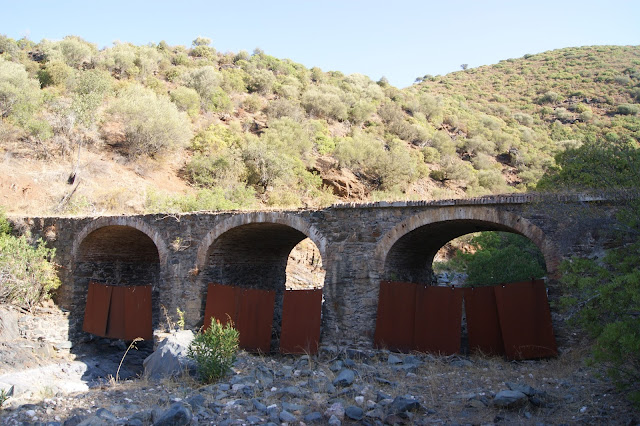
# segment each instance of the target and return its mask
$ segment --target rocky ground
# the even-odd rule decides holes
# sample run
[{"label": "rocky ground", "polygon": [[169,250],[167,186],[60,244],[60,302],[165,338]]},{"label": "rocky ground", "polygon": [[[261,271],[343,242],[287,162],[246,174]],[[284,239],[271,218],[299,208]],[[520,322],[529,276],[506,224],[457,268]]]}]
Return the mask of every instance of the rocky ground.
[{"label": "rocky ground", "polygon": [[438,357],[426,354],[403,354],[334,346],[322,346],[319,354],[314,356],[256,355],[241,352],[230,374],[216,384],[201,385],[190,375],[156,381],[143,378],[142,361],[153,349],[145,342],[127,353],[119,372],[118,367],[127,349],[123,342],[97,339],[72,348],[68,353],[53,349],[58,358],[38,356],[25,369],[10,362],[6,352],[2,352],[0,382],[14,383],[14,395],[5,401],[0,412],[0,423],[9,425],[20,424],[78,425],[121,424],[135,425],[202,424],[231,425],[258,424],[490,424],[637,424],[640,417],[608,381],[595,378],[593,370],[584,364],[586,350],[565,348],[557,359],[539,361],[511,362],[502,359],[477,356]]}]

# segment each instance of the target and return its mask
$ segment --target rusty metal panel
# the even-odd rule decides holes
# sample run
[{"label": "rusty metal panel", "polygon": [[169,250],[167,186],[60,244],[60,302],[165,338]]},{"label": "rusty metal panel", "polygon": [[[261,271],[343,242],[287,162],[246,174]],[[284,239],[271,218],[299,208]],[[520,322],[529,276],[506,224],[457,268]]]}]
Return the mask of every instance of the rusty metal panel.
[{"label": "rusty metal panel", "polygon": [[409,351],[413,349],[413,342],[415,315],[416,295],[417,284],[402,282],[381,281],[380,286],[375,334],[374,335],[374,343],[376,347],[399,351]]},{"label": "rusty metal panel", "polygon": [[270,351],[271,335],[274,310],[275,296],[276,292],[256,289],[242,289],[238,288],[239,300],[236,327],[239,333],[239,346],[247,351],[268,353]]},{"label": "rusty metal panel", "polygon": [[105,336],[109,314],[109,310],[111,301],[112,287],[94,282],[89,283],[83,326],[83,330],[90,333],[100,336]]},{"label": "rusty metal panel", "polygon": [[461,329],[462,299],[463,293],[462,289],[448,288],[450,287],[419,286],[416,293],[415,323],[414,332],[414,349],[421,352],[427,352],[448,355],[459,353],[461,340]]},{"label": "rusty metal panel", "polygon": [[280,353],[286,353],[302,354],[301,353],[313,354],[317,353],[320,336],[321,319],[322,297],[322,289],[315,290],[286,290],[284,295],[282,315],[282,326],[280,340]]},{"label": "rusty metal panel", "polygon": [[478,352],[488,355],[504,355],[504,348],[498,315],[495,294],[493,287],[473,287],[464,289],[464,303],[466,314],[469,348],[471,352]]},{"label": "rusty metal panel", "polygon": [[109,315],[107,323],[106,337],[118,339],[123,339],[125,336],[125,305],[124,301],[127,290],[125,287],[117,286],[111,286],[112,290],[111,302],[109,310]]},{"label": "rusty metal panel", "polygon": [[203,328],[205,330],[210,326],[212,317],[218,320],[225,325],[230,319],[234,324],[237,322],[238,288],[232,286],[210,283],[209,282],[208,287]]},{"label": "rusty metal panel", "polygon": [[551,321],[550,311],[543,280],[532,281],[494,287],[500,324],[507,358],[517,360],[549,357],[557,355],[557,349]]},{"label": "rusty metal panel", "polygon": [[124,307],[125,319],[125,329],[124,340],[133,340],[139,337],[145,340],[153,340],[152,317],[152,306],[151,285],[140,286],[135,286],[125,287]]}]

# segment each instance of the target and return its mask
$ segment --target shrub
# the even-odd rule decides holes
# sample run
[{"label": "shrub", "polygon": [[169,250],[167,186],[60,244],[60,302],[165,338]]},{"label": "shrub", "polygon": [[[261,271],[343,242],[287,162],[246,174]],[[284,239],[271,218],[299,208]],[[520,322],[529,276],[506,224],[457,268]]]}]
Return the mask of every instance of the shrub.
[{"label": "shrub", "polygon": [[205,331],[198,333],[189,346],[188,351],[188,357],[194,360],[196,364],[197,372],[201,381],[205,383],[211,383],[224,376],[228,372],[235,361],[239,343],[239,334],[230,321],[224,326],[213,318],[211,318],[211,325]]},{"label": "shrub", "polygon": [[72,108],[81,123],[88,126],[93,124],[96,120],[96,114],[106,95],[110,93],[112,89],[112,79],[106,71],[96,70],[87,70],[89,71],[78,72],[71,83],[73,95]]},{"label": "shrub", "polygon": [[68,78],[72,75],[72,68],[60,61],[48,62],[44,68],[39,71],[37,75],[42,87],[51,86],[62,86],[66,83]]},{"label": "shrub", "polygon": [[491,285],[528,280],[543,277],[546,269],[543,255],[536,245],[527,238],[516,234],[501,232],[483,232],[473,236],[470,241],[471,252],[465,253],[458,251],[450,263],[462,272],[466,272],[468,276],[466,285],[480,286]]},{"label": "shrub", "polygon": [[273,86],[276,81],[276,78],[272,72],[268,70],[262,69],[256,69],[249,72],[250,77],[249,82],[247,86],[249,92],[256,92],[265,95],[271,93]]},{"label": "shrub", "polygon": [[205,67],[198,68],[190,72],[183,75],[183,80],[186,86],[195,89],[203,100],[208,99],[215,90],[215,89],[219,87],[223,80],[222,75],[212,66],[203,66]]},{"label": "shrub", "polygon": [[178,111],[177,107],[166,97],[160,97],[154,92],[139,85],[135,84],[124,89],[110,107],[108,112],[113,120],[120,121],[123,125],[126,140],[121,144],[128,155],[132,157],[143,155],[152,156],[161,155],[175,150],[183,146],[189,141],[191,134],[190,124],[185,114]]},{"label": "shrub", "polygon": [[34,79],[30,78],[23,65],[7,61],[0,56],[0,118],[11,118],[22,125],[29,121],[40,106],[42,100],[38,82]]},{"label": "shrub", "polygon": [[566,308],[570,310],[569,315],[574,317],[576,322],[595,338],[595,344],[592,349],[592,362],[605,368],[606,373],[637,407],[640,407],[640,318],[636,313],[640,311],[640,267],[638,260],[640,256],[640,244],[637,237],[640,230],[637,219],[640,212],[640,206],[636,203],[620,214],[628,217],[620,217],[625,225],[625,233],[636,236],[634,241],[615,249],[609,249],[601,261],[589,259],[574,258],[561,264],[562,277],[561,282],[566,290],[561,303]]},{"label": "shrub", "polygon": [[322,85],[319,87],[312,87],[303,94],[302,99],[302,105],[308,114],[312,117],[319,117],[343,121],[348,118],[348,112],[347,105],[344,104],[340,96],[342,92],[336,86]]},{"label": "shrub", "polygon": [[210,94],[208,98],[203,99],[206,109],[215,112],[229,112],[233,111],[233,105],[230,98],[225,91],[221,87],[217,87]]},{"label": "shrub", "polygon": [[200,111],[200,97],[195,89],[182,86],[180,86],[170,92],[171,101],[175,103],[180,110],[187,112],[189,116],[193,117],[197,116]]},{"label": "shrub", "polygon": [[617,106],[616,113],[622,115],[638,115],[640,112],[640,105],[636,104],[622,104]]},{"label": "shrub", "polygon": [[25,236],[16,237],[9,235],[10,227],[4,215],[0,212],[0,303],[9,303],[24,308],[29,309],[50,297],[50,292],[56,289],[60,284],[53,261],[55,254],[55,249],[48,249],[42,240],[38,240],[35,246],[31,245]]}]

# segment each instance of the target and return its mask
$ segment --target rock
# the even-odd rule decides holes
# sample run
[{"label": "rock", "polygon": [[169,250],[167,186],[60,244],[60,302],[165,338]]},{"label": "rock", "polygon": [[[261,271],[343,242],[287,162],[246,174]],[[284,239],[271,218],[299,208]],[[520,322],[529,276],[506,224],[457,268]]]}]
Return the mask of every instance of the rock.
[{"label": "rock", "polygon": [[502,390],[496,394],[493,400],[493,405],[503,408],[515,408],[519,407],[523,405],[527,402],[528,398],[523,392],[511,390]]},{"label": "rock", "polygon": [[389,407],[389,414],[395,414],[402,415],[406,412],[411,411],[419,411],[422,407],[418,400],[408,395],[403,396],[399,396],[395,398]]},{"label": "rock", "polygon": [[204,406],[205,400],[204,396],[200,395],[201,394],[196,394],[186,399],[186,402],[193,408],[200,407]]},{"label": "rock", "polygon": [[149,379],[158,380],[167,377],[171,377],[179,375],[185,370],[193,366],[193,362],[187,358],[187,352],[189,345],[195,336],[191,330],[180,330],[167,337],[160,343],[155,351],[144,360],[143,365],[145,370],[145,374]]},{"label": "rock", "polygon": [[279,391],[279,395],[280,394],[284,397],[288,397],[299,398],[303,397],[303,395],[302,391],[298,388],[294,386],[287,386]]},{"label": "rock", "polygon": [[538,394],[538,391],[532,387],[526,384],[521,384],[509,382],[505,383],[508,388],[513,391],[517,391],[521,392],[530,397]]},{"label": "rock", "polygon": [[304,422],[307,423],[322,422],[323,418],[322,414],[319,412],[313,412],[308,414],[303,417]]},{"label": "rock", "polygon": [[255,377],[261,385],[265,387],[269,387],[273,384],[274,376],[273,372],[263,365],[259,365],[254,372]]},{"label": "rock", "polygon": [[154,422],[154,426],[175,426],[186,425],[190,424],[193,416],[191,410],[182,403],[178,402],[170,406],[161,416],[158,420]]},{"label": "rock", "polygon": [[331,364],[329,368],[330,370],[335,372],[339,371],[343,368],[343,364],[342,361],[338,360],[336,360]]},{"label": "rock", "polygon": [[282,405],[283,410],[285,410],[289,412],[297,412],[295,411],[302,412],[305,408],[306,407],[302,405],[285,402],[283,402]]},{"label": "rock", "polygon": [[263,421],[260,417],[254,416],[248,416],[246,420],[252,425],[256,424],[260,424],[264,422]]},{"label": "rock", "polygon": [[394,354],[390,353],[388,357],[387,363],[390,364],[394,365],[396,364],[400,364],[404,361],[400,357]]},{"label": "rock", "polygon": [[345,411],[345,415],[351,419],[357,421],[361,420],[364,416],[364,412],[360,407],[354,406],[348,406]]},{"label": "rock", "polygon": [[344,419],[345,414],[345,410],[343,405],[339,402],[335,402],[325,411],[324,415],[327,417],[335,417],[340,420]]},{"label": "rock", "polygon": [[99,408],[96,412],[95,416],[110,422],[115,422],[117,421],[117,417],[112,413],[108,410],[104,408]]},{"label": "rock", "polygon": [[348,348],[346,352],[348,358],[353,360],[366,361],[370,359],[372,357],[367,352],[357,349]]},{"label": "rock", "polygon": [[290,423],[297,421],[297,417],[291,413],[285,410],[282,410],[284,411],[280,412],[279,417],[280,421]]},{"label": "rock", "polygon": [[341,426],[341,420],[339,419],[334,415],[329,418],[328,425],[333,426]]},{"label": "rock", "polygon": [[353,370],[347,369],[343,369],[333,381],[332,384],[335,386],[340,386],[344,387],[352,384],[355,378],[355,374]]},{"label": "rock", "polygon": [[267,413],[267,406],[255,398],[250,401],[252,402],[255,409],[263,413]]},{"label": "rock", "polygon": [[450,362],[451,367],[452,366],[461,367],[469,367],[473,366],[473,362],[470,361],[465,359],[456,359]]},{"label": "rock", "polygon": [[76,426],[80,424],[84,419],[85,421],[85,417],[81,416],[75,415],[64,421],[63,426]]},{"label": "rock", "polygon": [[382,400],[391,399],[392,399],[391,395],[385,393],[381,391],[378,391],[376,395],[376,401],[379,402]]}]

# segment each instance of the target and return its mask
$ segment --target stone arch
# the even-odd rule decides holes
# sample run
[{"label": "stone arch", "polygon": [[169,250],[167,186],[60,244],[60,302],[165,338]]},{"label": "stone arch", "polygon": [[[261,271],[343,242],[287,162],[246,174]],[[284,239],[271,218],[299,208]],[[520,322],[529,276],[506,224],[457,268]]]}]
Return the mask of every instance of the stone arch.
[{"label": "stone arch", "polygon": [[83,316],[90,281],[117,286],[151,285],[151,317],[152,327],[156,328],[160,322],[160,295],[166,273],[167,259],[169,254],[167,246],[158,231],[139,218],[135,217],[114,216],[97,218],[89,223],[75,236],[71,252],[73,285],[73,293],[71,297],[77,307],[73,312],[81,324]]},{"label": "stone arch", "polygon": [[[396,225],[381,238],[374,255],[380,276],[386,279],[387,270],[390,257],[399,256],[397,244],[404,244],[421,252],[414,255],[416,260],[420,254],[422,259],[431,260],[439,248],[452,239],[468,233],[482,231],[501,231],[517,233],[530,239],[541,251],[544,257],[549,277],[555,277],[559,263],[559,256],[556,248],[540,228],[525,218],[510,212],[484,207],[469,206],[459,207],[452,206],[422,212],[412,216]],[[412,235],[416,241],[429,239],[432,243],[418,246],[410,241]],[[418,281],[426,281],[426,277],[422,276]]]},{"label": "stone arch", "polygon": [[222,221],[206,234],[198,247],[196,261],[196,270],[201,271],[206,265],[210,249],[213,244],[220,236],[234,228],[245,225],[264,223],[270,223],[284,225],[294,229],[304,234],[311,239],[318,249],[322,258],[326,259],[326,238],[314,227],[300,217],[288,213],[276,212],[250,212],[229,217]]},{"label": "stone arch", "polygon": [[275,303],[271,325],[272,350],[276,350],[282,326],[283,304],[287,279],[287,266],[290,253],[302,241],[308,238],[314,243],[323,258],[326,253],[326,239],[305,220],[290,213],[276,212],[251,212],[228,217],[215,226],[202,240],[197,250],[196,268],[203,304],[200,313],[200,319],[206,308],[204,295],[210,283],[242,288],[272,291],[275,297]]},{"label": "stone arch", "polygon": [[147,223],[136,217],[114,216],[108,217],[101,217],[94,220],[88,224],[78,233],[74,239],[72,247],[71,255],[73,262],[77,261],[81,244],[90,234],[99,229],[110,226],[121,226],[133,228],[147,235],[155,245],[158,252],[159,262],[163,271],[165,268],[169,252],[166,244],[158,231],[154,229]]}]

